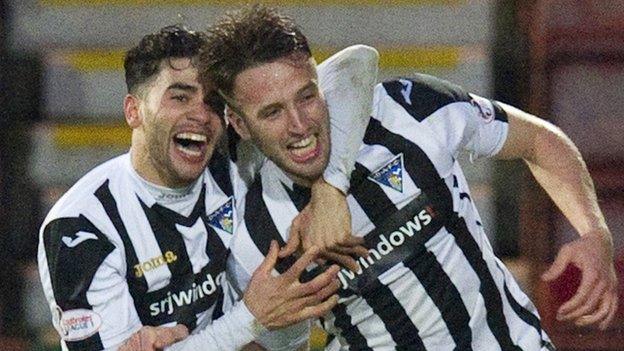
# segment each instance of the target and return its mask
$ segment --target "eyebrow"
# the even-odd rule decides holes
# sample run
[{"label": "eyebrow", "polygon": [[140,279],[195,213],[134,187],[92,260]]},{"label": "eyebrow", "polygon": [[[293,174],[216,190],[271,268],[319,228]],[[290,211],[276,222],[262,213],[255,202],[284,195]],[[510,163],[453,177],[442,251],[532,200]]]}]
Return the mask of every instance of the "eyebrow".
[{"label": "eyebrow", "polygon": [[296,94],[298,95],[301,94],[307,90],[311,88],[317,88],[318,86],[316,82],[314,81],[310,81],[310,82],[300,89],[298,90]]},{"label": "eyebrow", "polygon": [[191,92],[195,92],[198,91],[199,88],[196,86],[183,83],[173,83],[166,89],[169,90],[174,90],[172,89],[187,91]]}]

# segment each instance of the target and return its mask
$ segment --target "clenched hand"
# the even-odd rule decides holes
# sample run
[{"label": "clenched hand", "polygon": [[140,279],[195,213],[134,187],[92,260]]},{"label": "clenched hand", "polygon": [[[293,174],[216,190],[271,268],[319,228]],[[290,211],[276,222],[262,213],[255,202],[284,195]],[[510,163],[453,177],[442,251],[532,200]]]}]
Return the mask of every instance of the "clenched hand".
[{"label": "clenched hand", "polygon": [[364,242],[363,238],[353,236],[351,232],[351,217],[345,195],[337,189],[321,179],[313,184],[311,201],[293,221],[291,225],[288,242],[280,252],[280,257],[289,256],[298,250],[303,251],[315,246],[320,249],[319,258],[333,261],[353,271],[358,271],[359,267],[353,256],[367,257],[369,251],[362,246]]}]

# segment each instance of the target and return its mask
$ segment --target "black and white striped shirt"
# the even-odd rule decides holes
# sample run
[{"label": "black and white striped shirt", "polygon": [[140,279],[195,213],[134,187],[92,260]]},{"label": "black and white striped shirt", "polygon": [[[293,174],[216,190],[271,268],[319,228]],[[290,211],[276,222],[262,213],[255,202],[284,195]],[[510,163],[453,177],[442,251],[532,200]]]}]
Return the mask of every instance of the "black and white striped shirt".
[{"label": "black and white striped shirt", "polygon": [[223,314],[223,286],[225,263],[236,217],[232,184],[228,174],[230,160],[216,154],[201,177],[190,188],[180,191],[161,189],[142,180],[132,167],[128,153],[109,161],[89,172],[60,199],[45,219],[40,236],[39,267],[45,293],[54,314],[54,323],[62,337],[64,348],[71,350],[99,350],[117,346],[143,325],[166,325],[185,324],[190,330],[209,323]]},{"label": "black and white striped shirt", "polygon": [[[348,201],[352,217],[353,234],[365,237],[370,254],[367,259],[360,259],[361,272],[340,271],[342,286],[340,302],[321,323],[328,332],[337,335],[340,348],[355,350],[547,350],[550,346],[534,306],[520,289],[509,272],[495,256],[485,234],[457,157],[459,152],[465,150],[476,156],[492,156],[502,148],[508,129],[505,113],[497,103],[465,92],[458,87],[430,76],[419,75],[415,78],[390,81],[376,86],[373,111],[352,177]],[[252,273],[268,251],[270,240],[287,241],[290,223],[309,200],[309,190],[294,184],[275,164],[268,162],[261,171],[261,176],[250,188],[244,200],[239,202],[239,213],[244,213],[231,246],[232,254],[228,267],[239,289],[244,289]],[[277,271],[285,271],[294,260],[290,258],[278,262]],[[290,336],[299,337],[305,333],[295,329]]]},{"label": "black and white striped shirt", "polygon": [[[256,154],[247,153],[236,163],[215,152],[207,169],[194,185],[182,192],[162,189],[147,183],[138,176],[131,165],[129,155],[124,155],[102,164],[79,180],[55,205],[46,218],[41,229],[38,256],[40,274],[47,300],[54,315],[53,321],[61,336],[63,349],[88,350],[114,349],[143,325],[164,325],[185,324],[195,333],[169,349],[182,350],[220,350],[240,348],[257,336],[259,329],[252,315],[243,303],[233,303],[234,295],[223,278],[229,243],[238,221],[233,196],[245,193],[246,183],[253,174]],[[366,125],[372,86],[377,72],[377,52],[369,47],[357,45],[338,52],[317,67],[320,87],[326,95],[330,117],[332,138],[339,141],[332,145],[332,153],[324,177],[331,184],[343,190],[349,183],[345,173],[349,173]]]}]

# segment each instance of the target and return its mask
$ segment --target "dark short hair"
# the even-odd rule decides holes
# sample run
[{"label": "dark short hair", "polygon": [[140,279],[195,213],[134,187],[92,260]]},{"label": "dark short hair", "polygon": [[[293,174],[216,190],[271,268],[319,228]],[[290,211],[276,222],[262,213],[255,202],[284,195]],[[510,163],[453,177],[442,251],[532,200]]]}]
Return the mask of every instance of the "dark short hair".
[{"label": "dark short hair", "polygon": [[299,53],[311,58],[311,53],[307,39],[293,20],[272,8],[258,5],[244,7],[240,10],[226,13],[221,19],[207,30],[208,40],[207,45],[200,55],[200,79],[204,86],[216,88],[227,95],[231,96],[235,79],[240,72],[264,63],[268,63],[295,53]]},{"label": "dark short hair", "polygon": [[146,35],[141,40],[139,44],[128,51],[125,56],[124,63],[126,84],[129,93],[136,93],[139,86],[149,80],[151,77],[159,72],[161,62],[166,59],[177,58],[192,58],[198,56],[202,47],[206,42],[206,33],[191,31],[181,25],[173,25],[162,28],[159,32]]}]

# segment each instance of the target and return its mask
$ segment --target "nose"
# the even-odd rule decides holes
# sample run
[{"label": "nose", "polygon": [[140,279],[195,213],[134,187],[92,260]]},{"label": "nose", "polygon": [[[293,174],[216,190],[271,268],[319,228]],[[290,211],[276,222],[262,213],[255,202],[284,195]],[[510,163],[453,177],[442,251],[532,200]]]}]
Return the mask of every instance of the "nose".
[{"label": "nose", "polygon": [[198,103],[189,115],[189,119],[203,124],[207,123],[211,120],[220,118],[218,114],[215,112],[211,106],[207,104],[202,102],[203,103]]},{"label": "nose", "polygon": [[307,115],[305,111],[295,107],[289,109],[288,114],[288,129],[290,133],[300,135],[306,134],[310,128],[310,120]]}]

